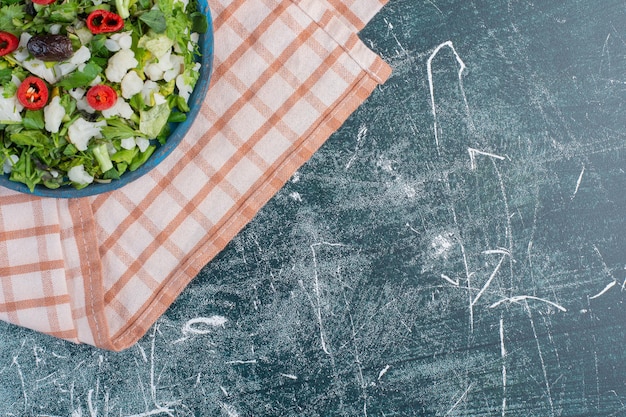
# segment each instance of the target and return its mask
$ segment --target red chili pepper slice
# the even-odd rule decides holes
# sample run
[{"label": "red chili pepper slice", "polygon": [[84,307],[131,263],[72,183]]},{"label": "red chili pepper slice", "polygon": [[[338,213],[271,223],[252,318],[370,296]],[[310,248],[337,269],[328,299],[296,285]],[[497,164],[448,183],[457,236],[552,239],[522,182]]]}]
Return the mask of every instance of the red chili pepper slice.
[{"label": "red chili pepper slice", "polygon": [[41,5],[48,5],[53,3],[57,0],[32,0],[33,3]]},{"label": "red chili pepper slice", "polygon": [[94,34],[116,32],[124,27],[124,22],[121,16],[113,12],[101,9],[97,9],[90,13],[87,18],[86,23],[90,31]]},{"label": "red chili pepper slice", "polygon": [[90,88],[87,93],[86,96],[88,104],[95,110],[105,110],[110,108],[116,103],[117,99],[117,94],[114,89],[107,85],[102,84],[98,84]]},{"label": "red chili pepper slice", "polygon": [[17,93],[17,98],[24,107],[30,110],[37,110],[43,108],[47,103],[49,95],[48,88],[43,80],[35,76],[28,76],[21,84],[18,88]]},{"label": "red chili pepper slice", "polygon": [[18,46],[19,40],[16,36],[11,33],[3,31],[0,31],[0,56],[3,56],[14,51]]}]

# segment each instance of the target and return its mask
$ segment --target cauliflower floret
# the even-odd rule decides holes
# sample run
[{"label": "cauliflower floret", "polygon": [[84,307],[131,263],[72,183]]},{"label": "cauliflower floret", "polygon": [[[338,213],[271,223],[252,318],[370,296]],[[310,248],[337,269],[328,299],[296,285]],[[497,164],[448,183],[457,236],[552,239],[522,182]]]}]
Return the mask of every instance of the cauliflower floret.
[{"label": "cauliflower floret", "polygon": [[38,76],[46,81],[50,84],[54,84],[58,81],[58,77],[55,73],[55,67],[47,67],[46,63],[40,59],[32,58],[34,59],[29,59],[22,62],[22,66],[26,69],[33,74]]},{"label": "cauliflower floret", "polygon": [[150,63],[144,67],[144,72],[149,79],[154,81],[158,81],[162,79],[163,77],[164,72],[159,66],[157,63]]},{"label": "cauliflower floret", "polygon": [[199,33],[193,32],[190,36],[190,42],[188,42],[187,47],[189,51],[193,52],[195,45],[197,45],[199,41]]},{"label": "cauliflower floret", "polygon": [[135,142],[140,151],[141,152],[145,152],[145,151],[148,147],[150,145],[150,141],[148,139],[140,137],[136,137],[138,138],[135,138]]},{"label": "cauliflower floret", "polygon": [[121,138],[120,145],[123,149],[129,150],[133,149],[136,145],[135,139],[134,137],[131,137],[122,139]]},{"label": "cauliflower floret", "polygon": [[169,82],[177,76],[183,71],[184,67],[184,59],[181,55],[172,54],[170,58],[171,68],[165,71],[163,75],[164,81]]},{"label": "cauliflower floret", "polygon": [[[178,88],[178,92],[179,96],[183,98],[187,102],[194,88],[189,84],[190,78],[185,74],[181,74],[176,77],[176,87]],[[195,72],[199,72],[200,68],[200,63],[196,63],[192,71]]]},{"label": "cauliflower floret", "polygon": [[81,185],[93,183],[94,177],[88,174],[85,170],[83,164],[73,167],[68,170],[68,177],[71,181]]},{"label": "cauliflower floret", "polygon": [[[156,61],[146,65],[144,71],[149,79],[156,81],[164,79],[168,82],[176,77],[181,71],[181,66],[184,62],[184,58],[176,54],[172,55],[171,50],[165,53]],[[165,78],[167,74],[167,79]]]},{"label": "cauliflower floret", "polygon": [[103,82],[102,77],[99,75],[97,75],[94,79],[94,80],[88,85],[93,86],[104,83]]},{"label": "cauliflower floret", "polygon": [[167,101],[163,95],[159,93],[154,93],[153,96],[154,101],[154,105],[157,105],[162,104],[167,102]]},{"label": "cauliflower floret", "polygon": [[106,125],[106,121],[103,120],[98,122],[90,122],[80,117],[70,125],[68,129],[68,134],[70,142],[80,151],[85,151],[91,138],[101,138],[101,128]]},{"label": "cauliflower floret", "polygon": [[109,38],[107,38],[105,42],[105,46],[109,51],[116,52],[122,49],[129,49],[132,44],[131,30],[126,32],[116,33],[112,34]]},{"label": "cauliflower floret", "polygon": [[108,65],[105,71],[106,78],[110,81],[119,83],[129,70],[136,67],[139,62],[135,59],[133,51],[129,49],[121,49],[108,59]]},{"label": "cauliflower floret", "polygon": [[48,105],[44,107],[43,112],[44,112],[45,128],[48,132],[57,133],[63,118],[66,114],[65,109],[60,103],[60,97],[55,95],[50,101]]},{"label": "cauliflower floret", "polygon": [[151,80],[146,80],[141,91],[144,102],[150,104],[152,101],[152,97],[153,93],[155,93],[159,91],[159,85],[155,82]]},{"label": "cauliflower floret", "polygon": [[102,115],[106,118],[108,118],[119,115],[121,117],[126,119],[130,119],[134,113],[131,107],[122,97],[118,97],[116,103],[110,108],[102,111]]},{"label": "cauliflower floret", "polygon": [[107,38],[105,41],[104,45],[106,49],[112,52],[116,52],[120,50],[121,48],[118,42],[110,38]]},{"label": "cauliflower floret", "polygon": [[59,63],[54,66],[54,72],[57,78],[59,78],[72,72],[76,70],[80,66],[88,61],[91,57],[91,53],[88,47],[83,45],[77,50],[74,53],[70,59],[66,61]]},{"label": "cauliflower floret", "polygon": [[144,85],[143,81],[139,76],[136,71],[129,71],[124,77],[121,82],[121,89],[122,95],[125,99],[129,99],[136,94],[142,91]]},{"label": "cauliflower floret", "polygon": [[27,44],[30,39],[33,36],[26,32],[22,32],[20,36],[20,40],[17,49],[13,52],[13,56],[15,60],[21,63],[29,57],[30,53],[27,48]]},{"label": "cauliflower floret", "polygon": [[168,70],[172,68],[173,64],[171,60],[171,50],[167,51],[164,55],[159,58],[157,63],[158,67],[164,71]]},{"label": "cauliflower floret", "polygon": [[132,45],[132,31],[128,31],[124,32],[116,33],[112,34],[110,38],[116,41],[119,45],[121,49],[130,49]]},{"label": "cauliflower floret", "polygon": [[95,111],[88,103],[85,97],[86,90],[82,88],[76,88],[69,91],[69,95],[73,97],[76,101],[77,108],[82,111],[84,111],[92,115]]},{"label": "cauliflower floret", "polygon": [[[14,123],[18,123],[22,121],[22,118],[20,113],[23,109],[22,105],[17,99],[16,95],[7,98],[3,97],[4,89],[1,85],[0,88],[0,124]],[[20,83],[19,79],[13,75],[12,80],[15,85],[19,85]]]}]

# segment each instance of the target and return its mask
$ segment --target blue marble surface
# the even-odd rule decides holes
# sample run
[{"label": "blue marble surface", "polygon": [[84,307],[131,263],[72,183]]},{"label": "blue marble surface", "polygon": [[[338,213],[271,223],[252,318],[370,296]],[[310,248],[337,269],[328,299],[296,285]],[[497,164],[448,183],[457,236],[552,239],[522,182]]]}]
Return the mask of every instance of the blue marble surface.
[{"label": "blue marble surface", "polygon": [[543,416],[626,416],[625,212],[626,8],[619,1],[487,1],[391,0],[361,34],[361,38],[395,68],[393,76],[370,97],[212,263],[208,264],[169,310],[137,345],[119,354],[78,346],[0,323],[0,415],[7,416]]}]

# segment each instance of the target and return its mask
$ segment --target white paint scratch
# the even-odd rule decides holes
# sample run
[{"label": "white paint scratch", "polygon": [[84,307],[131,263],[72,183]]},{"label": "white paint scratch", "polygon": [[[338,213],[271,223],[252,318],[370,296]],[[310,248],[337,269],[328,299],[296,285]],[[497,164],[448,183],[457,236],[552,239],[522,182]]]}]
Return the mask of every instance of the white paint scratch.
[{"label": "white paint scratch", "polygon": [[294,380],[296,380],[299,378],[295,375],[291,374],[280,373],[279,375],[286,378]]},{"label": "white paint scratch", "polygon": [[443,13],[439,7],[432,1],[430,0],[426,0],[426,2],[430,4],[442,15],[443,15]]},{"label": "white paint scratch", "polygon": [[316,298],[316,311],[320,335],[320,340],[322,349],[326,354],[330,356],[331,354],[325,340],[325,332],[322,318],[321,309],[321,296],[319,282],[317,259],[316,252],[315,248],[322,245],[325,245],[333,247],[340,247],[345,245],[339,243],[320,242],[309,245],[311,249],[313,258],[314,280],[314,290]]},{"label": "white paint scratch", "polygon": [[365,137],[368,131],[366,124],[362,124],[359,129],[358,133],[357,133],[355,149],[353,154],[348,161],[345,166],[345,170],[348,170],[351,166],[356,158],[361,144],[361,142]]},{"label": "white paint scratch", "polygon": [[408,57],[409,55],[405,48],[404,47],[400,42],[397,37],[393,31],[393,24],[389,22],[385,17],[384,19],[385,23],[386,23],[389,30],[389,31],[400,48],[404,54],[404,55]]},{"label": "white paint scratch", "polygon": [[12,358],[12,362],[11,364],[15,366],[19,377],[21,386],[25,410],[28,405],[28,397],[27,395],[25,381],[23,373],[20,365],[17,360],[19,355],[19,352],[18,355],[17,355]]},{"label": "white paint scratch", "polygon": [[87,399],[87,403],[89,411],[91,417],[97,417],[98,415],[98,408],[93,406],[93,399],[94,389],[90,389],[88,392]]},{"label": "white paint scratch", "polygon": [[463,85],[462,78],[463,71],[466,69],[466,65],[460,57],[451,41],[446,41],[435,48],[427,60],[427,71],[430,93],[431,109],[433,117],[433,126],[437,151],[439,155],[439,143],[438,126],[437,115],[434,92],[434,85],[432,69],[432,62],[434,58],[442,48],[447,47],[451,49],[459,66],[458,77],[460,88],[468,115],[469,115],[469,106],[466,97]]},{"label": "white paint scratch", "polygon": [[501,413],[502,417],[505,417],[506,413],[507,401],[506,391],[507,387],[507,381],[506,358],[506,354],[507,354],[504,341],[504,326],[503,319],[501,316],[499,325],[500,343],[500,349],[502,361],[502,380],[503,388],[502,393],[503,397],[502,400]]},{"label": "white paint scratch", "polygon": [[129,415],[125,416],[128,417],[146,417],[153,416],[161,414],[167,414],[171,416],[173,411],[175,410],[164,407],[160,407],[155,409],[137,414]]},{"label": "white paint scratch", "polygon": [[464,400],[469,392],[473,386],[473,383],[471,383],[449,410],[446,412],[445,416],[446,416],[450,415],[453,410]]},{"label": "white paint scratch", "polygon": [[226,416],[231,417],[238,417],[240,416],[236,409],[232,405],[224,403],[219,403],[221,409]]},{"label": "white paint scratch", "polygon": [[[185,324],[182,329],[183,334],[207,334],[212,332],[214,327],[223,327],[228,320],[226,317],[218,315],[214,315],[209,317],[199,317],[188,320]],[[206,327],[198,326],[199,324],[207,326]]]},{"label": "white paint scratch", "polygon": [[589,297],[590,301],[592,299],[595,299],[601,296],[607,292],[618,283],[616,281],[612,281],[612,282],[605,286],[605,288],[601,290],[601,291],[594,295]]},{"label": "white paint scratch", "polygon": [[582,180],[585,170],[585,166],[583,165],[582,169],[579,175],[578,179],[576,183],[575,189],[572,196],[571,195],[571,199],[572,201],[575,197],[578,191],[581,184]]},{"label": "white paint scratch", "polygon": [[298,202],[302,202],[302,197],[300,193],[296,191],[295,191],[289,194],[290,199],[291,197],[294,201]]},{"label": "white paint scratch", "polygon": [[531,326],[536,344],[542,370],[546,392],[551,412],[551,416],[554,417],[555,415],[554,407],[554,403],[551,391],[551,385],[549,381],[547,370],[544,359],[538,336],[536,330],[531,310],[530,309],[526,300],[524,302]]},{"label": "white paint scratch", "polygon": [[256,358],[251,360],[236,360],[223,362],[226,364],[256,364],[257,362]]},{"label": "white paint scratch", "polygon": [[492,153],[484,151],[481,151],[474,148],[468,147],[468,152],[470,159],[470,167],[473,171],[476,167],[475,159],[476,161],[476,155],[481,155],[500,160],[505,160],[506,158],[502,156]]},{"label": "white paint scratch", "polygon": [[386,365],[379,373],[377,380],[379,380],[387,373],[390,368],[390,365]]},{"label": "white paint scratch", "polygon": [[490,308],[494,308],[505,302],[516,303],[521,301],[530,300],[534,300],[543,302],[553,306],[563,312],[568,311],[564,307],[558,304],[548,300],[541,298],[533,296],[527,295],[523,295],[519,296],[516,296],[502,299],[494,303],[489,306]]},{"label": "white paint scratch", "polygon": [[202,335],[211,333],[217,327],[223,327],[229,321],[226,317],[218,315],[214,315],[209,317],[199,317],[188,320],[184,325],[182,329],[183,337],[182,337],[170,343],[177,344],[185,341],[189,339],[191,335]]},{"label": "white paint scratch", "polygon": [[[464,244],[461,238],[459,236],[459,244],[461,251],[466,278],[467,288],[468,292],[469,312],[470,330],[473,334],[474,326],[474,313],[472,301],[472,291],[471,278],[474,273],[469,271],[469,265],[465,248]],[[451,209],[455,226],[460,229],[456,213],[453,204]],[[445,185],[449,187],[449,183]]]},{"label": "white paint scratch", "polygon": [[144,349],[143,348],[140,344],[136,344],[137,348],[139,351],[143,361],[146,363],[148,362],[148,359]]},{"label": "white paint scratch", "polygon": [[451,279],[450,277],[442,273],[440,277],[453,285],[457,287],[459,287],[460,283],[458,279],[456,281]]},{"label": "white paint scratch", "polygon": [[606,53],[607,59],[607,66],[610,73],[611,65],[611,58],[608,46],[611,33],[609,32],[605,40],[602,50],[602,55],[603,57]]},{"label": "white paint scratch", "polygon": [[488,288],[497,274],[504,260],[507,256],[509,254],[506,254],[502,255],[499,262],[498,263],[490,276],[474,299],[472,300],[471,305],[474,306]]},{"label": "white paint scratch", "polygon": [[482,254],[499,254],[511,256],[511,252],[507,249],[503,248],[497,248],[499,249],[494,249],[482,251]]}]

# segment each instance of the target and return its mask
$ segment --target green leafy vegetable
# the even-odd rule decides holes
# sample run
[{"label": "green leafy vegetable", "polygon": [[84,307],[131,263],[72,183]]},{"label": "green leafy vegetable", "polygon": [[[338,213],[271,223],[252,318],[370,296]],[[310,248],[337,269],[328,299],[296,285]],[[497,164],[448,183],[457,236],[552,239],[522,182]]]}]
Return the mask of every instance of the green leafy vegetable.
[{"label": "green leafy vegetable", "polygon": [[59,82],[56,85],[63,88],[72,89],[89,85],[102,71],[101,67],[92,62],[88,62],[82,70],[75,71]]},{"label": "green leafy vegetable", "polygon": [[166,124],[171,110],[167,103],[162,103],[151,108],[140,112],[140,119],[139,130],[147,137],[156,137]]},{"label": "green leafy vegetable", "polygon": [[19,31],[19,28],[23,26],[24,19],[25,15],[23,4],[13,3],[0,7],[0,28],[5,31],[15,33]]},{"label": "green leafy vegetable", "polygon": [[148,25],[153,31],[157,33],[161,33],[165,32],[166,28],[166,20],[164,15],[162,11],[158,9],[153,9],[148,12],[140,16],[139,19]]}]

